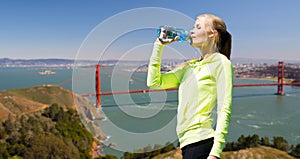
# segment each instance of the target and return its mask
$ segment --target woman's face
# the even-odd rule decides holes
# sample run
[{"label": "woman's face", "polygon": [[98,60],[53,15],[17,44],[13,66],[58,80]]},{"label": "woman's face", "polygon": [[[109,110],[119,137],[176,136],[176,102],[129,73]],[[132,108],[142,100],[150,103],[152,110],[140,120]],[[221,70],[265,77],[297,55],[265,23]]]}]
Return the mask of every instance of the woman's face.
[{"label": "woman's face", "polygon": [[204,17],[199,17],[195,22],[193,29],[190,32],[191,36],[190,45],[194,47],[198,47],[202,46],[206,41],[207,43],[208,37],[209,39],[208,34],[205,27],[204,20],[205,20]]}]

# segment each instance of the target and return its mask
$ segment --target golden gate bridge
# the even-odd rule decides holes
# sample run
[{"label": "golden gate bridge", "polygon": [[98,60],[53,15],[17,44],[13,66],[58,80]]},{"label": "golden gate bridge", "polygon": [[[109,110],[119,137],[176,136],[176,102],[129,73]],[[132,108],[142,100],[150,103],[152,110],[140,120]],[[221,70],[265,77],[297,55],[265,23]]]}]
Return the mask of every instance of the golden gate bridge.
[{"label": "golden gate bridge", "polygon": [[[118,95],[123,94],[144,93],[154,92],[165,91],[177,91],[178,89],[179,88],[163,89],[151,89],[131,90],[122,91],[108,92],[102,92],[101,89],[101,78],[100,74],[101,68],[108,69],[110,69],[98,63],[94,66],[95,68],[95,93],[85,94],[81,94],[81,96],[90,97],[95,96],[96,98],[96,105],[97,109],[102,107],[101,98],[103,96]],[[238,87],[236,88],[243,87],[254,87],[273,86],[277,86],[277,92],[273,94],[278,95],[284,95],[284,87],[285,85],[292,86],[299,86],[300,82],[294,83],[290,83],[284,82],[284,62],[279,60],[278,65],[277,83],[266,83],[246,84],[234,84],[233,87]],[[145,82],[145,80],[138,78],[133,78],[131,79],[138,80],[144,82]],[[63,82],[64,83],[68,81]],[[123,73],[118,73],[121,74]]]}]

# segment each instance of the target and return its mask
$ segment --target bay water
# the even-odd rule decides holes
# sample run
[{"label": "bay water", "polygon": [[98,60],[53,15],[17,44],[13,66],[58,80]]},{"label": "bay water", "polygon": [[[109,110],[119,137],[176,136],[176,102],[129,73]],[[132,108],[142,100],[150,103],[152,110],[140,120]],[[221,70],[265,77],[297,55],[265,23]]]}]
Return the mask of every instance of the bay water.
[{"label": "bay water", "polygon": [[[295,145],[300,143],[300,127],[298,122],[300,121],[300,87],[284,86],[285,96],[278,96],[273,94],[277,92],[277,87],[273,86],[266,87],[254,87],[234,88],[233,97],[232,116],[227,141],[236,141],[239,136],[257,134],[261,137],[267,136],[272,140],[272,136],[282,136],[291,144]],[[119,95],[119,97],[107,96],[102,96],[102,112],[110,120],[98,121],[98,124],[103,127],[104,133],[110,137],[107,142],[116,144],[129,143],[127,136],[118,136],[119,132],[111,131],[108,125],[112,123],[122,129],[134,134],[151,132],[160,129],[172,121],[176,118],[177,104],[177,91],[170,91],[158,95],[153,92],[151,96],[147,93],[141,93],[126,95]],[[44,84],[59,84],[65,88],[81,94],[95,93],[94,69],[83,69],[74,73],[72,69],[66,69],[52,68],[57,74],[47,75],[40,75],[39,73],[43,68],[30,67],[32,68],[0,68],[0,90],[31,87]],[[121,74],[112,80],[112,72],[106,71],[101,71],[101,88],[102,92],[119,91],[127,91],[121,86],[116,86],[126,79],[128,89],[134,90],[147,89],[145,81],[136,79],[142,79],[146,80],[146,72],[138,72],[131,74],[129,78],[124,78]],[[123,112],[128,110],[137,108],[132,105],[138,105],[143,111],[143,107],[158,105],[159,113],[153,117],[149,118],[133,117]],[[138,147],[143,148],[149,144],[153,144],[153,138],[144,138],[142,142],[136,142],[132,145],[128,144],[127,150],[130,151]],[[256,79],[235,79],[235,84],[246,83],[273,83],[275,82]],[[171,131],[175,136],[175,127],[171,127]],[[91,102],[95,102],[95,97],[90,97]],[[74,87],[74,83],[81,86]],[[123,71],[123,76],[127,73]],[[116,99],[122,99],[117,102]],[[124,96],[125,101],[121,97]],[[162,145],[165,143],[157,143]],[[73,81],[76,77],[76,82]]]}]

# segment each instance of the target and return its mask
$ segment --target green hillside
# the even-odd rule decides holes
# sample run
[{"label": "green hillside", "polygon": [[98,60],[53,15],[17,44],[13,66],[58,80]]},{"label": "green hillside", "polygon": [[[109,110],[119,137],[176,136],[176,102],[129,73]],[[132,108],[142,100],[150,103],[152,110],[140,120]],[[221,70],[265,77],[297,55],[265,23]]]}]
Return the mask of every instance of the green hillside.
[{"label": "green hillside", "polygon": [[76,105],[78,106],[77,108],[84,109],[83,106],[87,109],[93,109],[93,104],[87,99],[78,95],[74,94],[70,91],[56,85],[40,85],[42,86],[30,87],[32,88],[15,89],[0,91],[0,119],[6,119],[10,113],[14,117],[25,114],[42,110],[46,108],[55,103],[59,105],[65,109],[76,109]]},{"label": "green hillside", "polygon": [[289,155],[287,152],[276,149],[271,147],[264,146],[260,146],[258,147],[245,149],[237,151],[233,151],[225,152],[222,153],[222,159],[235,159],[237,158],[242,159],[250,159],[248,158],[255,159],[295,159],[295,157]]},{"label": "green hillside", "polygon": [[10,115],[6,120],[0,123],[0,159],[6,159],[11,157],[29,159],[37,158],[41,159],[52,158],[70,158],[75,159],[88,158],[92,158],[93,151],[92,146],[95,142],[93,137],[85,128],[81,122],[76,111],[72,109],[65,111],[61,106],[54,104],[42,111],[23,115],[18,118],[14,118]]},{"label": "green hillside", "polygon": [[70,91],[56,85],[40,85],[42,86],[30,87],[32,88],[15,89],[0,91],[0,119],[7,119],[9,115],[16,118],[21,116],[25,114],[29,114],[34,112],[38,112],[46,108],[55,103],[60,106],[65,110],[72,109],[74,110],[77,109],[79,115],[87,129],[91,131],[94,136],[101,139],[105,137],[101,130],[91,121],[94,119],[101,119],[102,117],[97,111],[93,104],[86,98],[76,94],[74,94]]},{"label": "green hillside", "polygon": [[32,88],[14,89],[2,91],[0,92],[3,96],[12,96],[10,97],[16,96],[21,98],[25,98],[39,103],[51,105],[50,104],[56,103],[66,107],[70,107],[74,106],[73,97],[73,96],[72,92],[61,87],[56,85],[40,85],[42,86],[30,87]]},{"label": "green hillside", "polygon": [[86,98],[76,94],[59,86],[51,85],[43,85],[30,88],[6,90],[0,92],[0,159],[13,157],[18,158],[72,158],[76,159],[97,157],[101,151],[98,146],[102,143],[95,139],[105,139],[105,136],[99,127],[94,125],[93,119],[98,119],[103,117],[96,111],[95,105]]},{"label": "green hillside", "polygon": [[[291,156],[287,153],[271,147],[261,146],[254,148],[250,148],[237,151],[233,151],[223,152],[221,158],[224,159],[296,159],[295,157]],[[174,150],[167,153],[159,155],[153,158],[154,159],[163,159],[167,158],[172,159],[182,159],[181,152],[180,150]]]}]

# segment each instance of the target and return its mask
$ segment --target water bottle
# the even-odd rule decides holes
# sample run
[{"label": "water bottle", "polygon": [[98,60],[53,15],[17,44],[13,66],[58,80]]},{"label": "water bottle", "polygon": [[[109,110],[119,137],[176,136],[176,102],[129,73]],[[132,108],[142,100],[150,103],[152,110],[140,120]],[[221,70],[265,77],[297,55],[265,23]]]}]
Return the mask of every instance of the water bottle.
[{"label": "water bottle", "polygon": [[165,30],[166,36],[164,39],[169,40],[169,39],[173,39],[177,36],[179,36],[178,42],[182,42],[187,41],[190,39],[190,35],[189,32],[183,29],[169,26],[160,26],[157,30],[156,37],[159,37],[161,32],[161,28],[164,28],[166,31]]}]

